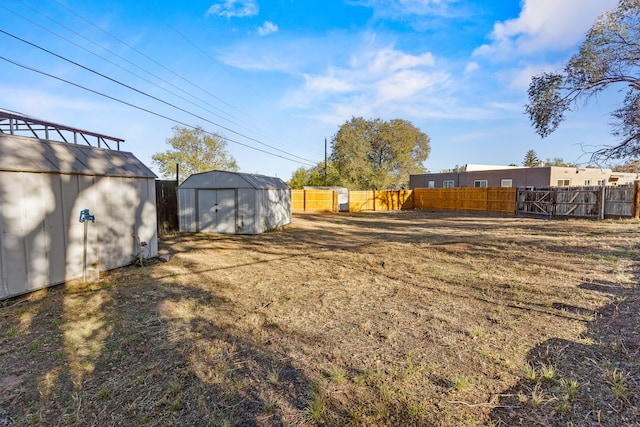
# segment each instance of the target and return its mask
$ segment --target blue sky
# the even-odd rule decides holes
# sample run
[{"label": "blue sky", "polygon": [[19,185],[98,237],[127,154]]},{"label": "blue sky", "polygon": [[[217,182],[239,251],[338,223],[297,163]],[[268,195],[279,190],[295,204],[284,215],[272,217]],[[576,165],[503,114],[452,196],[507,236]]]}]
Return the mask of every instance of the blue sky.
[{"label": "blue sky", "polygon": [[[533,73],[558,70],[577,49],[597,15],[616,6],[617,0],[347,0],[343,1],[279,0],[191,0],[186,2],[139,0],[4,0],[0,6],[3,18],[0,29],[141,91],[133,91],[7,35],[0,33],[0,56],[189,125],[197,125],[231,139],[227,147],[242,171],[275,176],[288,180],[295,169],[324,160],[324,137],[330,141],[341,124],[353,117],[408,120],[431,137],[431,153],[424,165],[430,172],[470,163],[495,164],[521,163],[527,151],[533,148],[541,159],[558,157],[585,164],[593,147],[611,143],[608,113],[617,100],[618,93],[605,93],[586,108],[571,114],[558,131],[544,141],[536,135],[523,111],[528,84]],[[151,167],[151,155],[169,148],[164,141],[172,135],[173,122],[0,59],[0,108],[127,140],[122,146]]]}]

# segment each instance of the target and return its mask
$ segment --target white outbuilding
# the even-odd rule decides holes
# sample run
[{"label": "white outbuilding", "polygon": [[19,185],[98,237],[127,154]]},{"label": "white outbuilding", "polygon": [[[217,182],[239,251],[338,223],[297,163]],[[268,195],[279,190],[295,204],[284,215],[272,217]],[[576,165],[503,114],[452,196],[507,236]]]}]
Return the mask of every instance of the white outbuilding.
[{"label": "white outbuilding", "polygon": [[155,193],[155,175],[131,153],[119,151],[121,140],[32,118],[0,109],[0,300],[75,279],[96,280],[100,272],[130,264],[136,259],[157,257],[157,243]]},{"label": "white outbuilding", "polygon": [[252,174],[223,171],[210,171],[189,176],[178,188],[178,201],[179,227],[181,232],[207,232],[225,234],[257,234],[284,226],[291,222],[291,188],[279,178]]}]

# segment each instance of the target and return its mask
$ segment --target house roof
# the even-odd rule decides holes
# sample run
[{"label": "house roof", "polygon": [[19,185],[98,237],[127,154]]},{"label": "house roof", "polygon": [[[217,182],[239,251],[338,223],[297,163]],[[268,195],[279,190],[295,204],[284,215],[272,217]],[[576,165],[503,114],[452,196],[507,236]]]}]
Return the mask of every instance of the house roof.
[{"label": "house roof", "polygon": [[261,175],[238,172],[222,171],[215,170],[191,175],[180,185],[180,188],[209,188],[213,189],[220,188],[242,188],[265,189],[288,189],[289,187],[286,183],[279,178]]},{"label": "house roof", "polygon": [[477,171],[500,170],[512,169],[523,168],[523,166],[514,166],[496,165],[474,164],[467,164],[463,167],[463,171],[468,172]]},{"label": "house roof", "polygon": [[0,134],[0,171],[77,174],[84,175],[156,178],[155,174],[131,153],[69,143],[64,143],[14,135]]}]

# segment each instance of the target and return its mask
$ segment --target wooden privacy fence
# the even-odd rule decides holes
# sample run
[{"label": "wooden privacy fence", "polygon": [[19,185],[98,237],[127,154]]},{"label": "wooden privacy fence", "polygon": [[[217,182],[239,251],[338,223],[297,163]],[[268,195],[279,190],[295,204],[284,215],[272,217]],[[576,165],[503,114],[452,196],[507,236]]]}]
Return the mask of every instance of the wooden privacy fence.
[{"label": "wooden privacy fence", "polygon": [[[351,212],[370,211],[380,211],[406,209],[413,209],[413,199],[411,190],[372,190],[368,191],[349,191],[348,210]],[[332,190],[292,190],[292,212],[339,212],[338,193]]]},{"label": "wooden privacy fence", "polygon": [[596,219],[615,218],[638,218],[638,183],[634,186],[616,187],[608,186],[570,187],[527,189],[519,189],[517,196],[517,214],[539,216],[551,218],[571,217]]},{"label": "wooden privacy fence", "polygon": [[291,190],[292,204],[292,212],[336,212],[339,210],[338,193],[332,190]]},{"label": "wooden privacy fence", "polygon": [[177,184],[175,180],[155,180],[156,197],[157,229],[159,235],[177,232],[179,231],[178,216]]},{"label": "wooden privacy fence", "polygon": [[357,212],[369,210],[376,211],[383,211],[407,209],[413,209],[413,192],[410,190],[372,190],[368,191],[349,191],[349,212]]},{"label": "wooden privacy fence", "polygon": [[[560,217],[575,217],[600,219],[618,217],[627,217],[638,218],[640,198],[638,182],[634,187],[557,187],[538,189],[495,188],[442,188],[403,190],[350,191],[348,206],[350,212],[413,209],[466,211],[542,216],[551,218]],[[332,190],[292,190],[292,211],[297,212],[339,212],[338,194]]]},{"label": "wooden privacy fence", "polygon": [[440,188],[426,189],[420,188],[413,190],[413,198],[415,209],[471,211],[514,214],[516,205],[516,188]]},{"label": "wooden privacy fence", "polygon": [[[450,188],[446,189],[383,190],[349,191],[348,212],[373,211],[383,211],[409,209],[453,210],[504,213],[515,213],[516,190],[512,188]],[[337,193],[331,190],[292,190],[292,211],[297,212],[338,212]]]}]

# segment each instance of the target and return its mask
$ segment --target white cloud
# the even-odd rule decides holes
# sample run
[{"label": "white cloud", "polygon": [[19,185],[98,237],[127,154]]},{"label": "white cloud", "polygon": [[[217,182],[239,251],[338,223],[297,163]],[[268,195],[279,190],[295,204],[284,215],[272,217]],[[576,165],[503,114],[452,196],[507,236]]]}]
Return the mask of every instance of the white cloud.
[{"label": "white cloud", "polygon": [[397,99],[408,98],[430,87],[436,74],[435,80],[442,80],[442,73],[433,70],[436,61],[430,52],[419,55],[413,55],[402,52],[390,47],[385,47],[380,49],[371,49],[353,54],[349,63],[339,67],[331,67],[324,72],[318,73],[306,73],[304,92],[313,93],[315,97],[329,98],[334,94],[342,94],[349,92],[353,94],[364,93],[377,93],[381,99]]},{"label": "white cloud", "polygon": [[[283,38],[277,42],[267,37],[250,44],[228,46],[220,56],[226,64],[245,70],[276,72],[297,78],[299,83],[283,92],[279,107],[328,124],[339,123],[353,115],[367,117],[422,119],[454,119],[463,118],[475,120],[494,117],[505,112],[486,105],[474,107],[470,99],[478,95],[466,79],[456,79],[449,68],[460,66],[442,61],[430,52],[421,51],[411,52],[399,49],[391,40],[380,41],[385,35],[365,33],[357,41],[352,35],[336,34],[317,39]],[[471,64],[466,67],[471,70],[479,66]],[[338,45],[345,49],[334,49]]]},{"label": "white cloud", "polygon": [[265,36],[272,33],[278,32],[278,26],[275,24],[269,21],[265,21],[263,25],[259,28],[258,29],[258,34],[261,36]]},{"label": "white cloud", "polygon": [[315,76],[308,74],[304,74],[305,84],[308,91],[319,93],[344,93],[352,91],[356,89],[356,87],[346,79],[336,76],[333,71],[330,70],[326,75],[319,76]]},{"label": "white cloud", "polygon": [[480,68],[478,63],[474,61],[471,61],[466,65],[464,73],[467,74],[471,74],[476,71]]},{"label": "white cloud", "polygon": [[432,54],[429,52],[416,56],[397,51],[391,48],[385,48],[375,52],[371,65],[371,70],[375,72],[392,72],[404,69],[413,68],[424,65],[425,66],[431,66],[435,65],[435,60]]},{"label": "white cloud", "polygon": [[224,0],[226,1],[214,4],[209,8],[207,14],[210,15],[214,15],[223,16],[228,18],[235,17],[251,17],[257,15],[259,11],[258,6],[254,0]]},{"label": "white cloud", "polygon": [[450,77],[448,73],[438,71],[427,73],[416,70],[402,70],[387,77],[377,82],[377,103],[386,103],[394,101],[401,101],[423,96],[429,96],[434,92],[442,85],[446,85],[447,81]]},{"label": "white cloud", "polygon": [[315,73],[304,73],[304,85],[287,94],[284,101],[285,107],[304,111],[327,123],[335,123],[353,115],[359,116],[400,117],[441,117],[460,113],[454,108],[449,109],[448,105],[455,104],[450,95],[454,89],[449,72],[436,68],[436,60],[431,53],[411,54],[396,49],[392,46],[377,48],[369,44],[354,53],[339,66],[332,66]]},{"label": "white cloud", "polygon": [[616,6],[618,0],[523,0],[522,10],[518,18],[496,23],[490,36],[493,41],[480,47],[473,54],[481,56],[487,56],[497,60],[511,59],[515,56],[523,56],[546,51],[561,51],[572,47],[580,42],[597,17],[603,12]]}]

